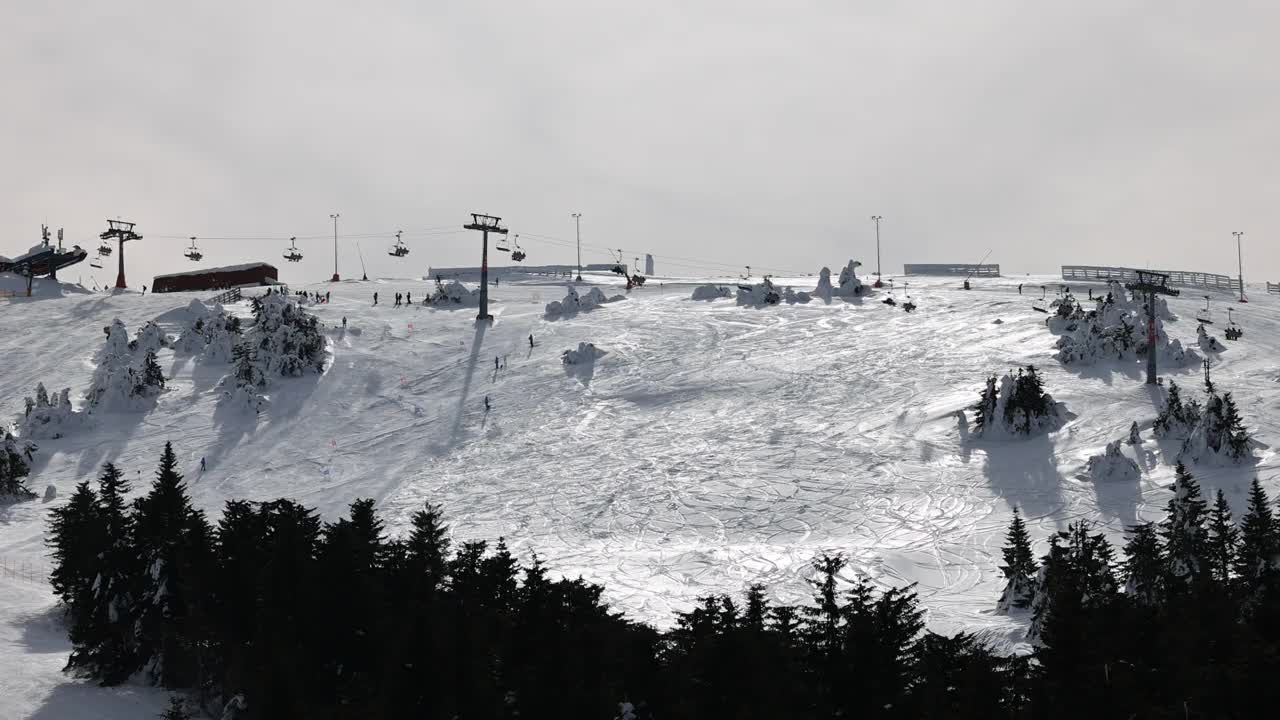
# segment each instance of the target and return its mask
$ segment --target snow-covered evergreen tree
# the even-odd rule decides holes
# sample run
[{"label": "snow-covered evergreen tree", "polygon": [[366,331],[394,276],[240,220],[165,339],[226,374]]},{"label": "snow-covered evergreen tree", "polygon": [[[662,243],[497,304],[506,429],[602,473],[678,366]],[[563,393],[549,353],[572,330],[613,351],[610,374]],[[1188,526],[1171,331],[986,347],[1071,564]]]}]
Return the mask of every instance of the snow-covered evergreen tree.
[{"label": "snow-covered evergreen tree", "polygon": [[1053,431],[1061,427],[1067,418],[1065,407],[1044,391],[1042,381],[1035,367],[1030,365],[1017,371],[1017,375],[1007,374],[1000,379],[998,389],[994,376],[988,378],[980,399],[972,408],[975,412],[975,434],[985,438],[1008,436],[1023,437]]},{"label": "snow-covered evergreen tree", "polygon": [[751,306],[778,305],[783,297],[772,282],[770,278],[766,276],[760,282],[749,285],[738,285],[736,293],[736,301],[738,305]]},{"label": "snow-covered evergreen tree", "polygon": [[706,284],[694,288],[691,295],[691,300],[712,300],[730,297],[732,294],[726,286],[711,284]]},{"label": "snow-covered evergreen tree", "polygon": [[1269,499],[1256,476],[1251,482],[1248,504],[1240,524],[1240,540],[1235,560],[1234,572],[1247,585],[1256,587],[1261,580],[1274,577],[1280,564],[1280,529]]},{"label": "snow-covered evergreen tree", "polygon": [[0,504],[3,504],[34,499],[36,495],[25,485],[25,478],[30,474],[30,462],[37,447],[31,442],[14,437],[7,428],[0,428]]},{"label": "snow-covered evergreen tree", "polygon": [[25,413],[17,419],[16,428],[22,437],[29,440],[42,439],[59,439],[76,430],[84,421],[83,415],[75,411],[69,398],[69,389],[66,388],[50,396],[42,383],[38,383],[34,400],[30,395],[24,399]]},{"label": "snow-covered evergreen tree", "polygon": [[1108,444],[1103,454],[1090,457],[1086,465],[1086,471],[1093,482],[1129,482],[1137,480],[1140,476],[1140,471],[1136,462],[1124,455],[1121,450],[1122,441],[1117,440]]},{"label": "snow-covered evergreen tree", "polygon": [[1129,430],[1127,441],[1128,444],[1132,446],[1140,446],[1142,442],[1137,421],[1133,421]]},{"label": "snow-covered evergreen tree", "polygon": [[834,295],[834,289],[831,280],[831,270],[827,267],[823,267],[820,271],[817,285],[812,295],[821,299],[829,303]]},{"label": "snow-covered evergreen tree", "polygon": [[850,260],[840,273],[837,287],[833,290],[833,295],[843,297],[854,297],[862,295],[864,292],[863,284],[857,275],[857,269],[862,263],[854,260]]},{"label": "snow-covered evergreen tree", "polygon": [[1179,389],[1175,383],[1170,382],[1165,404],[1152,426],[1158,439],[1177,444],[1177,458],[1181,462],[1240,464],[1252,459],[1252,443],[1247,429],[1244,425],[1231,393],[1218,394],[1214,389],[1208,389],[1204,407],[1194,400],[1187,402],[1182,401]]},{"label": "snow-covered evergreen tree", "polygon": [[1027,528],[1018,508],[1015,505],[1013,518],[1006,537],[1006,545],[1002,551],[1004,563],[1000,568],[1006,583],[997,605],[997,611],[1006,615],[1014,609],[1030,608],[1035,598],[1038,566],[1033,555]]},{"label": "snow-covered evergreen tree", "polygon": [[545,306],[544,313],[546,317],[568,316],[581,312],[588,312],[606,304],[623,300],[626,296],[616,295],[611,297],[607,296],[597,287],[593,287],[584,294],[580,295],[575,287],[569,285],[565,296],[562,300],[549,303]]},{"label": "snow-covered evergreen tree", "polygon": [[1197,343],[1202,351],[1216,353],[1220,353],[1226,350],[1226,347],[1215,337],[1209,334],[1203,323],[1197,326]]},{"label": "snow-covered evergreen tree", "polygon": [[[1135,361],[1146,356],[1147,351],[1146,312],[1144,303],[1131,297],[1122,285],[1112,283],[1110,292],[1104,297],[1095,298],[1094,309],[1086,310],[1075,302],[1055,301],[1055,312],[1047,320],[1050,330],[1058,334],[1056,358],[1065,365],[1089,365],[1104,361]],[[1164,320],[1175,319],[1161,297],[1157,299],[1156,350],[1162,367],[1187,367],[1198,363],[1201,358],[1194,352],[1183,348],[1181,342],[1168,336],[1163,327]]]}]

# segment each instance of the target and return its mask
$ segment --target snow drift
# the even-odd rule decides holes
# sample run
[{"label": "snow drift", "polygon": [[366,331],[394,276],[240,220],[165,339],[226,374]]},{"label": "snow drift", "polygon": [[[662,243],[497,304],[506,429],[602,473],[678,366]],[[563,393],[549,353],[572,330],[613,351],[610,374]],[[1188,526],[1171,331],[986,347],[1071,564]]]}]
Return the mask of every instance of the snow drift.
[{"label": "snow drift", "polygon": [[574,286],[568,286],[566,295],[562,300],[549,303],[545,306],[545,316],[549,318],[567,316],[582,312],[588,312],[606,304],[624,300],[625,296],[619,295],[608,297],[597,287],[593,287],[584,295],[580,295]]}]

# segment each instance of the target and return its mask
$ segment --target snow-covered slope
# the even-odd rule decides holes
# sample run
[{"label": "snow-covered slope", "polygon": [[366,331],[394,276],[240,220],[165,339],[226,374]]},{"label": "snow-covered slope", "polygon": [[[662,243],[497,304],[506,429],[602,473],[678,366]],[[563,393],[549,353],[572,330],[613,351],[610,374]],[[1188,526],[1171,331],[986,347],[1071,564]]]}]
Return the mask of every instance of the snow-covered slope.
[{"label": "snow-covered slope", "polygon": [[[326,324],[332,356],[323,375],[273,379],[261,417],[217,410],[218,382],[232,366],[195,362],[166,348],[157,353],[170,385],[151,412],[100,417],[86,431],[41,443],[30,485],[38,492],[53,483],[61,499],[111,459],[140,485],[150,481],[164,441],[174,441],[196,503],[216,516],[224,499],[292,497],[336,516],[356,497],[374,497],[394,532],[425,502],[443,503],[457,538],[506,536],[519,553],[534,550],[558,572],[606,583],[610,600],[636,617],[666,623],[698,595],[763,582],[784,601],[806,598],[810,559],[823,550],[849,553],[853,568],[889,585],[916,582],[935,630],[977,629],[1006,644],[1022,637],[1018,621],[992,613],[1001,589],[997,557],[1013,504],[1020,505],[1037,539],[1077,518],[1092,518],[1118,533],[1126,524],[1159,516],[1173,474],[1149,432],[1157,407],[1136,363],[1064,368],[1053,358],[1055,339],[1016,284],[1052,282],[1042,278],[983,280],[967,293],[952,279],[911,278],[915,313],[874,301],[816,297],[808,304],[741,307],[732,300],[692,301],[693,286],[653,280],[621,301],[570,317],[546,319],[545,304],[564,295],[563,285],[507,282],[493,289],[495,326],[475,328],[475,309],[372,306],[372,292],[426,297],[434,284],[416,281],[319,284],[312,289],[332,292],[331,304],[306,306]],[[5,305],[0,313],[0,408],[11,421],[41,380],[52,394],[68,386],[80,406],[106,326],[118,316],[132,333],[150,319],[177,333],[193,294],[72,296]],[[1280,441],[1280,298],[1260,295],[1236,317],[1247,333],[1213,367],[1218,388],[1234,392],[1246,422],[1264,444]],[[1060,431],[1026,440],[961,440],[953,412],[975,402],[986,376],[1030,363],[1042,368],[1046,389],[1075,415]],[[11,562],[42,561],[47,504],[38,501],[0,510],[0,555]],[[1092,483],[1084,464],[1127,432],[1135,419],[1142,429],[1138,482]],[[1238,508],[1254,468],[1214,468],[1196,472],[1209,493],[1222,486]],[[1179,319],[1164,326],[1186,346],[1196,340],[1195,300],[1169,300]],[[586,372],[568,372],[560,357],[583,341],[609,350]],[[1273,491],[1277,474],[1270,449],[1262,449],[1258,474]],[[1198,392],[1200,371],[1191,367],[1172,374],[1188,393]],[[774,278],[774,283],[811,291],[817,278]],[[0,633],[0,656],[31,652]],[[19,711],[0,696],[0,717],[22,717]],[[26,621],[0,606],[0,624]]]}]

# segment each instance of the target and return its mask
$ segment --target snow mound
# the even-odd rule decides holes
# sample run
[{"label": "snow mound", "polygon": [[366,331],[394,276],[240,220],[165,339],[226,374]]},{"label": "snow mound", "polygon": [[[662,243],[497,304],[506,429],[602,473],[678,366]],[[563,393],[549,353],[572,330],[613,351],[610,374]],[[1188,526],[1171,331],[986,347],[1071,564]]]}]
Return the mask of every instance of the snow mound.
[{"label": "snow mound", "polygon": [[708,284],[695,287],[690,298],[693,300],[713,300],[721,298],[727,298],[731,296],[730,290],[723,286],[711,284]]},{"label": "snow mound", "polygon": [[50,397],[43,383],[37,383],[35,399],[29,396],[25,398],[25,414],[18,419],[16,424],[19,434],[25,439],[59,439],[72,432],[84,422],[83,414],[75,412],[69,397],[69,389],[64,389]]},{"label": "snow mound", "polygon": [[782,300],[788,304],[806,304],[812,301],[812,297],[809,292],[799,291],[801,292],[794,291],[792,287],[788,286],[783,289]]},{"label": "snow mound", "polygon": [[594,363],[595,360],[605,355],[607,352],[598,348],[592,343],[586,342],[580,342],[577,349],[566,350],[562,354],[562,362],[567,365],[574,365]]},{"label": "snow mound", "polygon": [[1122,453],[1121,446],[1123,441],[1117,440],[1108,444],[1103,454],[1091,456],[1086,465],[1086,471],[1090,479],[1094,482],[1129,482],[1137,480],[1140,475],[1140,470],[1134,461]]},{"label": "snow mound", "polygon": [[568,286],[568,292],[562,300],[549,303],[545,306],[545,316],[549,318],[572,315],[581,312],[588,312],[606,304],[624,300],[626,296],[618,295],[607,297],[599,288],[593,287],[584,295],[580,295],[573,286]]}]

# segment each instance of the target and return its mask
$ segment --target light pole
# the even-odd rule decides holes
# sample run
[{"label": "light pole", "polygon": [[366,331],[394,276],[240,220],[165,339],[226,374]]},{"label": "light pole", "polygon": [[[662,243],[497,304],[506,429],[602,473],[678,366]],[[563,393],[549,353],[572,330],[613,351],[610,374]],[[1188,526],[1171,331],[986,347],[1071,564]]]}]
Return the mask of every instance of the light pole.
[{"label": "light pole", "polygon": [[575,220],[575,229],[577,241],[577,273],[576,282],[582,282],[581,269],[582,264],[581,261],[580,223],[581,213],[573,213],[572,216]]},{"label": "light pole", "polygon": [[881,262],[880,239],[880,222],[883,216],[874,215],[870,217],[874,221],[876,229],[876,240],[877,262],[876,280],[872,287],[879,288],[884,287],[881,278]]},{"label": "light pole", "polygon": [[1238,264],[1240,291],[1239,303],[1248,303],[1244,293],[1244,288],[1242,264],[1242,241],[1243,231],[1234,231],[1233,234],[1237,239],[1238,251]]},{"label": "light pole", "polygon": [[331,280],[333,282],[339,282],[338,263],[338,219],[340,215],[335,213],[330,215],[330,216],[334,223],[334,273]]}]

